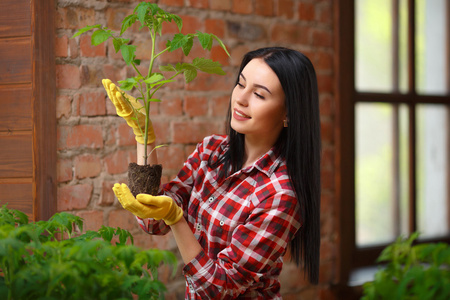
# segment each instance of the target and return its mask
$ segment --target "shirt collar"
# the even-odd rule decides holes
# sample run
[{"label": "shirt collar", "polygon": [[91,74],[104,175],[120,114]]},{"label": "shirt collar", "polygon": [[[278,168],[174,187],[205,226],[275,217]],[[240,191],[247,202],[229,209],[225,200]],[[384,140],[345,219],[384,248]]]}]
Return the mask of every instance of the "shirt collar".
[{"label": "shirt collar", "polygon": [[242,170],[242,171],[247,173],[251,172],[255,168],[267,175],[269,178],[281,163],[283,161],[282,160],[281,156],[275,151],[275,147],[272,147],[271,149],[262,156],[250,166]]}]

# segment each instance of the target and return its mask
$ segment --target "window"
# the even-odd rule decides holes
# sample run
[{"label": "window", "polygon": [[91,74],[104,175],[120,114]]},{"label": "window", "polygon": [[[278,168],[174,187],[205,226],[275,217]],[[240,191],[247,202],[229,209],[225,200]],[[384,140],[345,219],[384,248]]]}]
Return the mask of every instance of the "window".
[{"label": "window", "polygon": [[341,3],[339,9],[339,83],[340,143],[339,147],[341,188],[339,197],[341,205],[341,282],[347,281],[351,271],[361,267],[373,265],[381,250],[400,235],[408,235],[415,231],[420,231],[420,242],[450,241],[450,3],[445,0],[348,0]]}]

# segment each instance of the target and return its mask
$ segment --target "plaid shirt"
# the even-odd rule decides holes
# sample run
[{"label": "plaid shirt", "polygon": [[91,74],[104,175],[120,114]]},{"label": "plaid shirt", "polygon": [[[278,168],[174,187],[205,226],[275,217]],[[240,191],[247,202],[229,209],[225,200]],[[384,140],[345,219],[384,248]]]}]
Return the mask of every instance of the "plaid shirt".
[{"label": "plaid shirt", "polygon": [[[269,151],[252,165],[233,174],[221,182],[216,178],[223,165],[213,169],[209,167],[209,158],[216,162],[227,149],[228,137],[214,135],[204,139],[185,163],[177,177],[169,183],[163,186],[163,192],[174,199],[184,209],[184,216],[203,249],[192,261],[185,265],[183,271],[187,282],[186,299],[269,299],[281,299],[279,278],[283,262],[282,258],[289,242],[300,226],[299,205],[288,176],[284,160],[276,156],[273,149]],[[150,234],[166,234],[170,229],[164,222],[151,219],[142,220],[138,218],[139,225]]]}]

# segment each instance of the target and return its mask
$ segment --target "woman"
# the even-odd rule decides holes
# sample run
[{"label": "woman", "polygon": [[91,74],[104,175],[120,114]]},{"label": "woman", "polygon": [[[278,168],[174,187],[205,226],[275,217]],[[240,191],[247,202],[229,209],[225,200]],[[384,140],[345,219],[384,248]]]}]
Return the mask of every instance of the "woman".
[{"label": "woman", "polygon": [[[278,47],[254,50],[245,55],[232,93],[228,115],[228,136],[215,135],[205,138],[187,160],[176,178],[162,187],[161,196],[153,196],[141,194],[134,198],[125,184],[116,184],[113,189],[123,207],[135,214],[142,228],[150,234],[163,234],[172,231],[185,265],[183,269],[187,282],[186,299],[281,299],[279,277],[283,262],[282,258],[289,245],[291,255],[297,264],[302,264],[311,283],[318,283],[320,232],[319,214],[320,208],[320,129],[317,84],[314,68],[308,58],[296,51]],[[116,106],[123,100],[114,85],[106,83],[105,87]],[[143,145],[138,142],[138,163],[142,163]]]}]

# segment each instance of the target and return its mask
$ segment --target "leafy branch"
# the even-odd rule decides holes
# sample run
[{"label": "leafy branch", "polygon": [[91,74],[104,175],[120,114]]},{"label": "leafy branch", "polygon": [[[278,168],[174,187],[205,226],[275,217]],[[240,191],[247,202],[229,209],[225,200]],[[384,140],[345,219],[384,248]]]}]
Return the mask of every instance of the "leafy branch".
[{"label": "leafy branch", "polygon": [[[188,56],[194,44],[194,40],[198,41],[203,49],[211,51],[214,41],[230,56],[224,44],[216,35],[197,31],[196,33],[182,34],[181,31],[183,24],[182,19],[178,16],[165,11],[156,4],[147,2],[141,2],[135,8],[132,14],[127,16],[123,19],[120,32],[116,33],[106,27],[99,24],[87,26],[77,31],[72,37],[72,39],[86,32],[93,31],[91,38],[91,44],[95,46],[112,39],[113,46],[116,53],[120,51],[126,64],[132,66],[137,75],[133,77],[127,78],[118,82],[122,90],[129,91],[135,88],[139,91],[140,95],[135,101],[143,101],[143,109],[146,116],[145,123],[145,128],[140,129],[143,133],[145,149],[145,164],[147,164],[147,135],[149,128],[150,102],[158,102],[162,101],[154,95],[160,88],[169,83],[174,81],[174,78],[182,74],[187,84],[196,78],[199,71],[210,74],[225,75],[223,70],[221,64],[210,59],[204,58],[194,58],[192,63],[178,63],[174,65],[159,66],[160,72],[174,72],[168,79],[162,73],[153,71],[155,60],[161,55],[166,52],[172,52],[180,48],[185,56]],[[136,46],[131,44],[129,39],[122,37],[125,32],[136,22],[140,23],[139,31],[143,28],[148,28],[151,39],[151,55],[147,74],[142,74],[137,67],[141,62],[136,56]],[[156,40],[161,37],[163,24],[175,22],[180,33],[175,34],[172,39],[167,40],[165,48],[158,52],[156,50]],[[136,112],[137,109],[131,104],[132,109]]]}]

